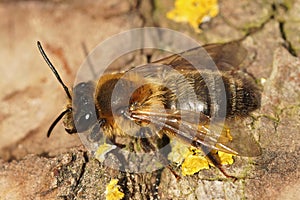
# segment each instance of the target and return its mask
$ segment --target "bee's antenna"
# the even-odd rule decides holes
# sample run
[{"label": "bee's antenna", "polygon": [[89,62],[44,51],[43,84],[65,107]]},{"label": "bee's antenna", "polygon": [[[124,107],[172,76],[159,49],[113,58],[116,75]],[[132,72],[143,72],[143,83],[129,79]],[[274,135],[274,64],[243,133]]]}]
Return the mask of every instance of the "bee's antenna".
[{"label": "bee's antenna", "polygon": [[[43,49],[40,42],[38,41],[37,40],[37,45],[40,52],[46,62],[50,68],[52,72],[53,72],[57,79],[63,87],[69,99],[72,99],[71,95],[68,88],[63,82],[54,66],[49,59]],[[64,111],[54,122],[52,125],[57,123],[61,118],[63,113],[65,114],[66,111]]]},{"label": "bee's antenna", "polygon": [[50,135],[53,129],[56,125],[62,118],[65,114],[72,111],[70,107],[69,109],[64,110],[55,120],[51,125],[49,128],[47,133],[47,137],[50,137]]}]

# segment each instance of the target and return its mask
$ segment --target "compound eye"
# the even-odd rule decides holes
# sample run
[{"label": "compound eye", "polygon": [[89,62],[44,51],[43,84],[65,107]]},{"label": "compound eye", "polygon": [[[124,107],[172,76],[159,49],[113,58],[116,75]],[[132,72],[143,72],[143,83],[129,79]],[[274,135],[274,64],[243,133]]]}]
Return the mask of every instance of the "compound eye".
[{"label": "compound eye", "polygon": [[87,112],[80,116],[79,117],[76,121],[76,128],[78,132],[82,132],[88,130],[90,126],[91,127],[96,121],[96,117],[94,113],[92,112]]}]

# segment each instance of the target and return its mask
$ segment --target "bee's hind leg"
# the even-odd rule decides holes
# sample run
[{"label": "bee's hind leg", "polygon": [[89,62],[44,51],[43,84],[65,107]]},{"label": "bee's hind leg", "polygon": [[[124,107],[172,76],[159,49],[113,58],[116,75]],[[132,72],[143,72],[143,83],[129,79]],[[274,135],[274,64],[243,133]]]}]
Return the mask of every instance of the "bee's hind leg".
[{"label": "bee's hind leg", "polygon": [[217,151],[209,149],[208,147],[203,146],[201,147],[203,151],[206,155],[207,158],[212,162],[214,166],[216,166],[222,173],[227,178],[233,179],[233,181],[236,181],[237,179],[237,177],[230,175],[226,172],[221,164],[221,162],[219,156],[217,155]]}]

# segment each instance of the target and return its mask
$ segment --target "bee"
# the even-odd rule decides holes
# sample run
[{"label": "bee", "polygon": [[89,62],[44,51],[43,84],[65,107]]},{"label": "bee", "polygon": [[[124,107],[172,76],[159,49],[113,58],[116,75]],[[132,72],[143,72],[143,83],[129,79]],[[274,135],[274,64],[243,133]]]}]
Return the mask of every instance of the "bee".
[{"label": "bee", "polygon": [[[142,148],[152,150],[158,147],[148,138],[164,139],[173,138],[202,150],[215,166],[219,168],[225,176],[230,177],[223,169],[215,152],[220,151],[240,156],[252,157],[260,155],[261,149],[253,137],[234,130],[230,128],[230,123],[236,119],[246,117],[253,111],[259,108],[261,95],[253,77],[237,68],[244,59],[247,52],[238,41],[221,44],[209,44],[167,57],[127,71],[110,74],[105,74],[98,80],[94,81],[82,82],[76,85],[71,92],[63,82],[55,68],[45,53],[39,41],[36,43],[44,59],[64,89],[68,100],[65,110],[57,117],[48,130],[47,137],[49,137],[53,129],[62,118],[66,132],[70,134],[84,132],[88,132],[90,141],[97,142],[103,135],[115,142],[115,137],[139,137],[142,142]],[[212,61],[216,65],[216,69],[207,67]],[[203,52],[209,55],[205,57]]]}]

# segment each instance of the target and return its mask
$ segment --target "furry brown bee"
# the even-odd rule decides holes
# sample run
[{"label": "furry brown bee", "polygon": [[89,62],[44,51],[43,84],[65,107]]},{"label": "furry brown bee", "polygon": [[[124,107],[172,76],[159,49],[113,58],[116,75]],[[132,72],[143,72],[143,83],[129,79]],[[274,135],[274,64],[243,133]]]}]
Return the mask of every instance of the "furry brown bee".
[{"label": "furry brown bee", "polygon": [[[211,44],[189,50],[182,53],[173,55],[151,63],[121,73],[105,74],[97,81],[82,82],[75,86],[71,93],[65,85],[54,67],[38,42],[38,47],[45,60],[66,92],[68,99],[67,107],[57,118],[50,127],[47,136],[49,137],[57,122],[64,118],[63,122],[66,130],[69,134],[80,132],[89,132],[89,138],[92,142],[99,141],[103,135],[115,142],[115,137],[125,137],[130,136],[139,138],[142,148],[151,151],[158,147],[157,140],[168,138],[175,138],[180,140],[204,151],[209,159],[227,176],[228,176],[222,169],[218,158],[213,152],[220,151],[242,156],[258,156],[261,148],[251,136],[246,136],[241,133],[237,134],[230,127],[229,121],[246,116],[260,106],[260,92],[252,77],[237,68],[243,60],[247,52],[237,41],[224,44]],[[210,63],[210,58],[216,64],[216,69],[207,67]],[[207,53],[209,57],[205,57],[203,52]]]}]

